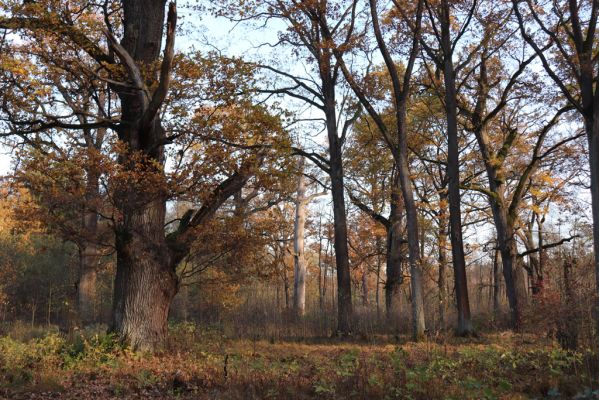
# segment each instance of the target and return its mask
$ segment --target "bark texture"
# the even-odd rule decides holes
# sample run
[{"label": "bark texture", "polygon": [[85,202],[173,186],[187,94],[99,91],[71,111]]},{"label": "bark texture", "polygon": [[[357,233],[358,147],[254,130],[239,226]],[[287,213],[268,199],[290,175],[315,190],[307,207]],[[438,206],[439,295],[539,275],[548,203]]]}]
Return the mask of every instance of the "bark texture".
[{"label": "bark texture", "polygon": [[399,301],[399,289],[403,281],[402,268],[402,264],[404,260],[402,233],[403,218],[402,217],[401,196],[398,175],[395,173],[391,196],[390,214],[388,219],[387,236],[386,282],[385,285],[385,306],[387,318],[391,318],[395,313],[397,304]]}]

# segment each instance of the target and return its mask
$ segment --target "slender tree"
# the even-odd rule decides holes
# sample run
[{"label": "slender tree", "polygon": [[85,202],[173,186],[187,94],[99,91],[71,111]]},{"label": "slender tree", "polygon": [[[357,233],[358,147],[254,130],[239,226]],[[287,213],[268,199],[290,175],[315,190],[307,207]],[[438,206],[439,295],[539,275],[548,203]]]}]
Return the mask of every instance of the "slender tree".
[{"label": "slender tree", "polygon": [[[410,86],[413,70],[419,50],[419,29],[422,13],[422,2],[418,2],[414,9],[413,23],[417,28],[410,41],[408,61],[402,75],[391,54],[382,31],[380,24],[376,0],[369,0],[369,6],[375,39],[392,82],[392,96],[394,104],[395,125],[393,130],[389,127],[368,98],[367,94],[345,62],[343,53],[339,50],[344,48],[343,45],[337,45],[334,50],[335,56],[348,83],[380,131],[392,154],[398,166],[398,173],[401,190],[406,212],[408,249],[412,291],[412,314],[413,322],[412,336],[416,341],[424,336],[425,326],[421,260],[420,255],[418,217],[418,212],[414,197],[408,159],[407,127],[406,118],[407,104],[410,94]],[[316,14],[320,21],[326,39],[334,44],[334,38],[327,28],[326,22],[321,14]],[[396,130],[397,138],[392,137],[392,131]],[[352,7],[356,7],[356,1]]]},{"label": "slender tree", "polygon": [[[342,40],[349,40],[353,34],[353,26],[347,22],[347,13],[341,13],[334,2],[324,0],[315,2],[279,1],[253,1],[245,4],[240,17],[238,4],[231,5],[235,12],[231,15],[230,9],[225,8],[220,12],[239,21],[260,20],[267,22],[274,19],[282,21],[289,29],[280,33],[278,45],[287,46],[298,60],[306,66],[307,76],[279,68],[272,64],[258,64],[263,71],[273,73],[275,77],[273,81],[281,86],[261,89],[262,93],[288,96],[320,111],[324,116],[324,129],[326,133],[328,145],[327,155],[323,156],[314,151],[296,149],[298,153],[306,157],[326,172],[330,179],[330,188],[333,201],[334,233],[334,242],[338,287],[338,334],[345,335],[351,333],[352,301],[348,243],[348,234],[344,184],[343,147],[349,129],[357,117],[358,110],[350,110],[345,122],[340,123],[348,112],[348,101],[343,96],[339,96],[339,64],[335,59],[328,43],[330,34]],[[322,16],[323,22],[315,16]]]},{"label": "slender tree", "polygon": [[305,313],[306,279],[306,265],[304,253],[304,238],[306,214],[306,178],[304,174],[304,158],[300,157],[298,164],[298,172],[299,172],[295,202],[294,239],[294,250],[293,254],[294,262],[294,281],[293,304],[294,312],[301,317]]}]

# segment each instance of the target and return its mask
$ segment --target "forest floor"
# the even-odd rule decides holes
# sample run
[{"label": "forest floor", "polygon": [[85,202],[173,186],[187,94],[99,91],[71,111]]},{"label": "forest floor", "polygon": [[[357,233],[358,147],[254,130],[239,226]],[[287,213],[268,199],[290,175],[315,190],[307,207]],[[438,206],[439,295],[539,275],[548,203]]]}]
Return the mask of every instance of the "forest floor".
[{"label": "forest floor", "polygon": [[302,341],[246,340],[230,339],[215,331],[197,331],[193,325],[181,325],[174,329],[164,350],[154,355],[136,353],[122,347],[110,335],[89,333],[66,336],[55,333],[44,333],[35,338],[18,338],[8,335],[0,337],[0,398],[15,399],[145,399],[149,398],[216,399],[463,399],[491,399],[562,398],[599,399],[599,383],[597,379],[599,360],[592,352],[565,352],[549,339],[532,335],[506,333],[486,334],[474,339],[446,338],[414,343],[395,337],[379,337],[360,340],[341,341],[333,339]]}]

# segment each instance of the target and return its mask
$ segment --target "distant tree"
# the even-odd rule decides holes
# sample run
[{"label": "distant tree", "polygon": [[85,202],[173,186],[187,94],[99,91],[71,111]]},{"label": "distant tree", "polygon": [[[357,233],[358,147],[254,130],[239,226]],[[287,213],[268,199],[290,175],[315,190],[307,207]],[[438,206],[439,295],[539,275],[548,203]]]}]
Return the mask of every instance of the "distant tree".
[{"label": "distant tree", "polygon": [[287,96],[288,99],[301,101],[303,106],[313,107],[324,115],[324,126],[328,142],[327,156],[322,156],[316,152],[300,149],[299,153],[309,159],[326,172],[330,179],[330,188],[333,200],[334,230],[334,241],[338,286],[338,332],[343,335],[351,333],[352,301],[348,243],[348,234],[344,187],[344,173],[342,150],[349,130],[360,110],[352,110],[349,100],[339,95],[340,79],[340,66],[330,47],[330,34],[342,41],[349,41],[353,35],[353,26],[347,12],[340,9],[335,1],[324,0],[316,2],[312,1],[301,2],[293,1],[250,1],[242,4],[225,2],[221,7],[217,7],[219,13],[230,17],[237,21],[254,21],[265,23],[276,20],[285,24],[286,30],[279,33],[279,39],[275,46],[289,48],[292,56],[305,66],[305,74],[280,68],[270,63],[258,66],[264,71],[273,73],[275,85],[261,90],[262,93]]}]

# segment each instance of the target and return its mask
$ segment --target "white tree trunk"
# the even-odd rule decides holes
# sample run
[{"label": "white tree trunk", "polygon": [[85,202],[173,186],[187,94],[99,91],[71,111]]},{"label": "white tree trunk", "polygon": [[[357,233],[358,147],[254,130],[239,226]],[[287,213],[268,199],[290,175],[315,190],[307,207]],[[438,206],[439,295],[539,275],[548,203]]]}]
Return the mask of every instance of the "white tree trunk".
[{"label": "white tree trunk", "polygon": [[294,285],[293,308],[296,315],[304,315],[305,311],[305,294],[306,266],[304,256],[304,236],[307,200],[306,197],[306,179],[303,174],[304,164],[304,159],[300,158],[298,168],[300,172],[298,180],[296,203],[296,212],[294,226]]}]

